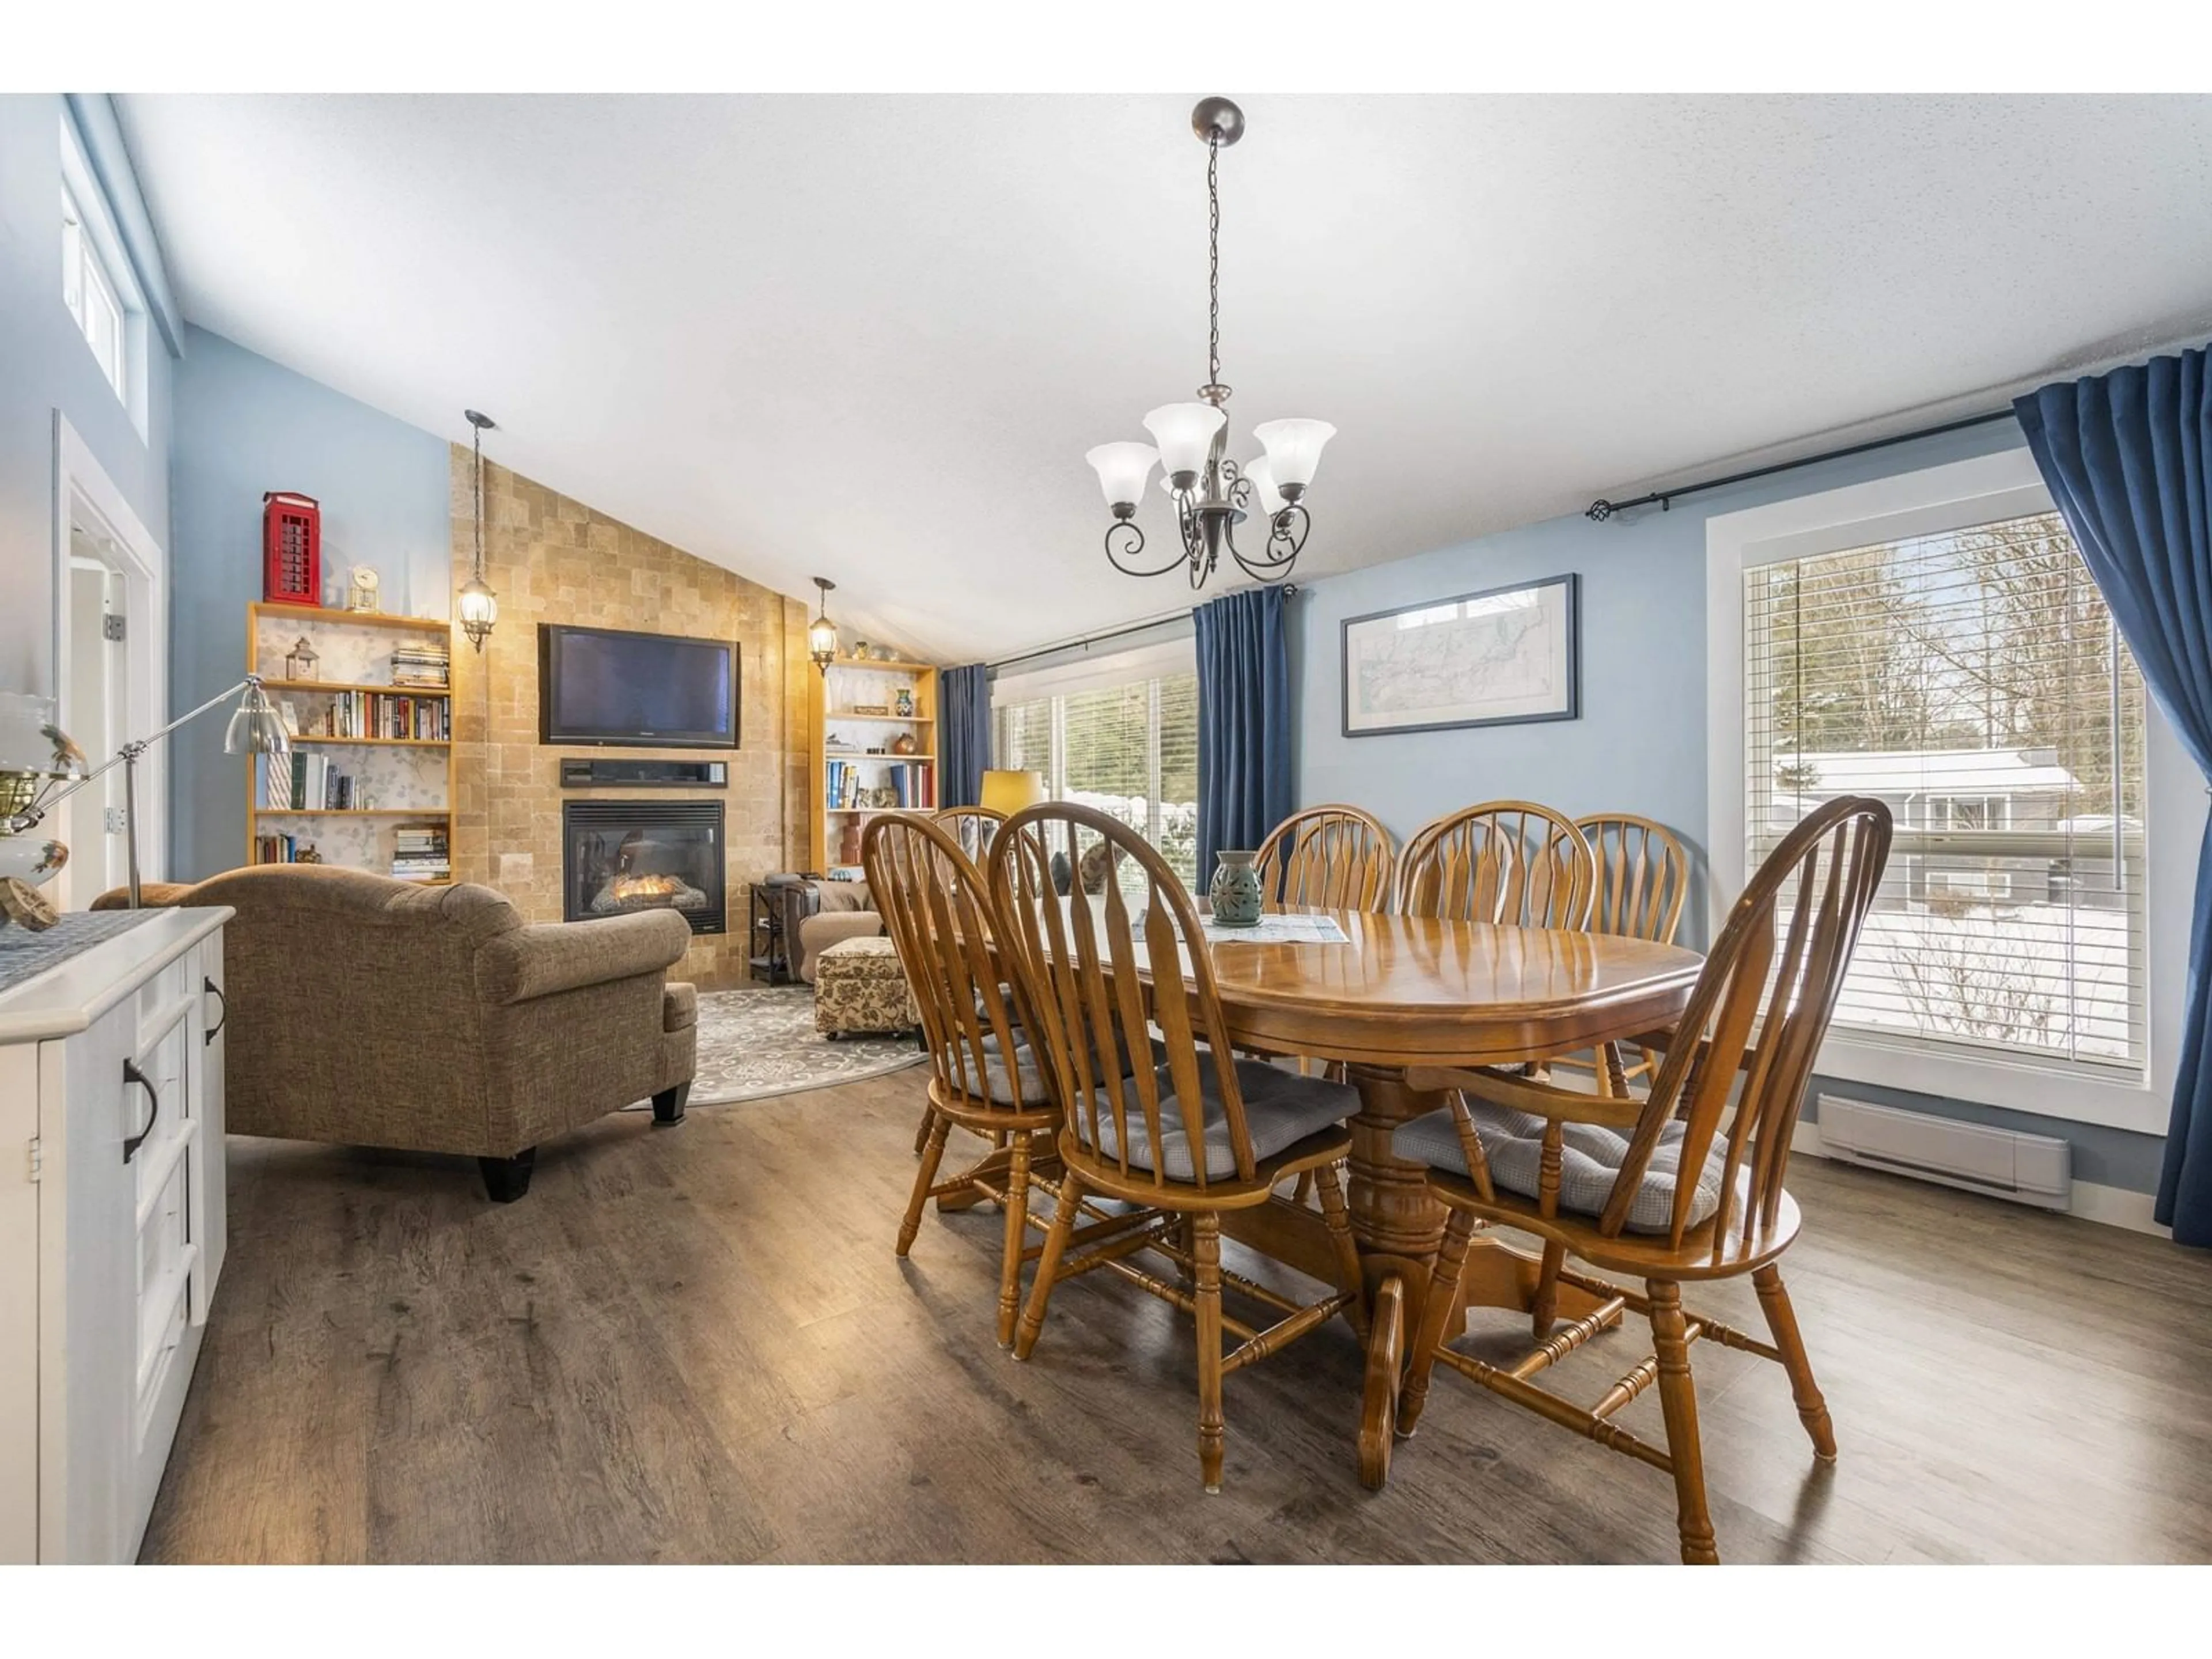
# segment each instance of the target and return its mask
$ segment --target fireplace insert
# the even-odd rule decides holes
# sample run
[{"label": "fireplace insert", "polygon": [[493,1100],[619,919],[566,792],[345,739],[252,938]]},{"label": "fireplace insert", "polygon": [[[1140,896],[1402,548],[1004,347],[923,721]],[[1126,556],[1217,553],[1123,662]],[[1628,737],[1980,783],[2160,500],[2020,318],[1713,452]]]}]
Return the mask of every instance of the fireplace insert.
[{"label": "fireplace insert", "polygon": [[720,801],[631,801],[573,800],[564,803],[564,916],[572,921],[652,908],[672,908],[685,918],[695,933],[721,933],[726,930],[724,806]]}]

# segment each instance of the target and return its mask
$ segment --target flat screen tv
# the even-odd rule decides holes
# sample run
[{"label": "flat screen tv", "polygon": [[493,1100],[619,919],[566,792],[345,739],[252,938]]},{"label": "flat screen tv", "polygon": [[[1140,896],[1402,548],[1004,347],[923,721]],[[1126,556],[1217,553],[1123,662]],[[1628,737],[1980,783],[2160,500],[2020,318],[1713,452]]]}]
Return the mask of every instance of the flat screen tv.
[{"label": "flat screen tv", "polygon": [[729,641],[539,623],[540,741],[549,744],[666,748],[732,748],[738,745],[738,646]]}]

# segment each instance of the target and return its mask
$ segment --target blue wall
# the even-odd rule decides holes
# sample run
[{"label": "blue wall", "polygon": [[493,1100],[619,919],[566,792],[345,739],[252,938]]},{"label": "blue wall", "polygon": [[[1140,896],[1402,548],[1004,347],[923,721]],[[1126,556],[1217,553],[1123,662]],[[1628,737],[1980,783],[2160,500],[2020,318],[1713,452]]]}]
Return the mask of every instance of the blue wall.
[{"label": "blue wall", "polygon": [[[1713,515],[2019,447],[2017,428],[2002,422],[1692,497],[1667,512],[1650,507],[1598,525],[1576,514],[1312,582],[1291,610],[1299,802],[1352,801],[1379,815],[1401,840],[1430,818],[1481,799],[1522,796],[1578,814],[1610,809],[1640,812],[1674,829],[1703,858],[1708,842],[1705,692],[1706,520]],[[1581,575],[1581,720],[1348,739],[1341,733],[1341,623],[1351,617],[1570,572]],[[2142,1193],[2155,1189],[2161,1138],[1823,1079],[1836,1093],[2072,1139],[2076,1178]],[[1685,940],[1702,942],[1706,908],[1700,891],[1685,915]]]},{"label": "blue wall", "polygon": [[[147,331],[149,434],[143,438],[97,364],[62,301],[60,207],[62,96],[50,94],[0,95],[0,690],[53,696],[54,412],[61,410],[156,539],[168,541],[172,361],[156,331]],[[121,176],[106,180],[121,216],[138,212],[134,180]],[[141,278],[144,287],[167,289],[156,258]]]},{"label": "blue wall", "polygon": [[[264,491],[303,492],[321,504],[325,599],[338,599],[349,566],[368,563],[380,574],[380,605],[397,614],[449,616],[451,574],[449,448],[446,441],[392,417],[205,331],[190,327],[174,391],[172,707],[187,709],[234,683],[246,669],[246,605],[262,596],[261,525]],[[222,755],[223,720],[210,718],[178,734],[173,776],[172,877],[191,881],[236,866],[244,859],[246,829],[240,762]]]}]

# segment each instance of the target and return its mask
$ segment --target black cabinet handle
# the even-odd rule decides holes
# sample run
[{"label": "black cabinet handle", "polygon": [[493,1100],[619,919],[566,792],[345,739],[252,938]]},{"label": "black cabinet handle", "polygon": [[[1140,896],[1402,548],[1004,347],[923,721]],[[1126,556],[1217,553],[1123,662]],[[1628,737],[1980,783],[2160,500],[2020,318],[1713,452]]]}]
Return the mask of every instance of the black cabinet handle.
[{"label": "black cabinet handle", "polygon": [[150,1079],[131,1060],[126,1060],[123,1066],[125,1085],[135,1084],[143,1088],[149,1097],[151,1107],[145,1126],[137,1135],[125,1139],[123,1148],[123,1158],[126,1164],[131,1163],[158,1120],[160,1106],[158,1093]]},{"label": "black cabinet handle", "polygon": [[204,1046],[210,1045],[227,1024],[228,1013],[227,998],[222,988],[216,985],[210,977],[204,976],[204,992],[216,995],[219,1003],[219,1016],[216,1024],[204,1033]]}]

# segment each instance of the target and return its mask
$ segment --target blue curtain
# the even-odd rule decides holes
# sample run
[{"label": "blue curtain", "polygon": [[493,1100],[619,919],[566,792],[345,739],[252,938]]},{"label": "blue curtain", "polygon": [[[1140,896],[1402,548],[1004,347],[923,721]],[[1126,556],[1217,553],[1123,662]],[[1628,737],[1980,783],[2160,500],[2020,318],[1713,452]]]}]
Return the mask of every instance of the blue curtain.
[{"label": "blue curtain", "polygon": [[[2048,386],[2018,400],[2014,407],[2035,460],[2145,677],[2145,681],[2199,769],[2212,776],[2212,521],[2208,521],[2208,474],[2212,472],[2212,398],[2204,350],[2193,350],[2097,377]],[[2155,1215],[2182,1243],[2212,1247],[2212,830],[2197,866],[2181,1052]]]},{"label": "blue curtain", "polygon": [[1198,750],[1197,875],[1201,889],[1211,883],[1218,850],[1254,848],[1292,809],[1291,709],[1286,634],[1288,590],[1279,586],[1265,586],[1224,596],[1194,610],[1198,679]]},{"label": "blue curtain", "polygon": [[973,805],[980,803],[983,773],[990,765],[991,732],[989,669],[980,664],[943,670],[939,678],[941,760],[939,806]]}]

